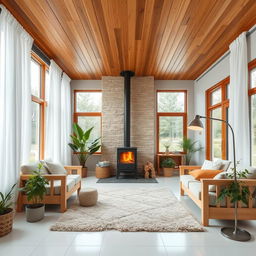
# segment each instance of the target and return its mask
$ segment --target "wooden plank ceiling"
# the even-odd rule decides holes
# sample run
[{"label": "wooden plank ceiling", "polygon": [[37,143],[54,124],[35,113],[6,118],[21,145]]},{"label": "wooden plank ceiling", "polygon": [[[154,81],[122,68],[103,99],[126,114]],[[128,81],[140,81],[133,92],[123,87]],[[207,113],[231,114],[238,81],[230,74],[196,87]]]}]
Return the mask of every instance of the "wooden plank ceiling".
[{"label": "wooden plank ceiling", "polygon": [[242,31],[246,31],[256,23],[256,0],[0,0],[11,12],[34,38],[36,43],[49,57],[54,59],[65,72],[73,79],[101,79],[101,75],[119,75],[120,71],[125,69],[134,70],[137,76],[150,75],[155,76],[155,79],[195,79],[223,54],[228,49],[229,45]]}]

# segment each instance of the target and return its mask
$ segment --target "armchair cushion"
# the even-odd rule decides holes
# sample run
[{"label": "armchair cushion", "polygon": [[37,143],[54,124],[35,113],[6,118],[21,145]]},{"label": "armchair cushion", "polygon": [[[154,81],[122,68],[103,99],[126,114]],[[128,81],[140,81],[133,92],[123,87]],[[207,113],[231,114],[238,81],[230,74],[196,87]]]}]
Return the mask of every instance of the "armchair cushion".
[{"label": "armchair cushion", "polygon": [[[38,164],[41,162],[35,162],[37,163],[30,164],[26,164],[21,166],[21,170],[22,174],[27,175],[33,175],[35,171],[38,171]],[[46,168],[43,165],[43,168],[41,170],[41,174],[44,175],[49,174]]]},{"label": "armchair cushion", "polygon": [[[76,185],[75,180],[74,178],[67,176],[66,185],[66,190],[67,192],[71,191],[72,188]],[[61,191],[61,181],[59,180],[55,180],[54,183],[54,195],[60,195]],[[48,185],[46,185],[46,195],[50,195],[50,184]]]},{"label": "armchair cushion", "polygon": [[67,172],[64,167],[64,166],[59,163],[55,163],[47,161],[45,161],[45,166],[51,175],[52,174],[67,174]]},{"label": "armchair cushion", "polygon": [[231,163],[231,161],[227,160],[223,160],[219,158],[214,158],[214,161],[217,162],[221,162],[221,165],[219,169],[225,171],[227,171]]},{"label": "armchair cushion", "polygon": [[203,170],[220,170],[220,168],[222,164],[222,162],[220,161],[213,161],[205,160],[201,168]]},{"label": "armchair cushion", "polygon": [[200,179],[207,178],[214,178],[215,176],[221,172],[223,171],[219,170],[208,170],[199,169],[191,171],[188,173],[195,178],[195,179],[199,181]]},{"label": "armchair cushion", "polygon": [[180,178],[180,180],[185,187],[189,188],[189,186],[190,182],[194,182],[196,181],[194,177],[190,175],[181,175]]}]

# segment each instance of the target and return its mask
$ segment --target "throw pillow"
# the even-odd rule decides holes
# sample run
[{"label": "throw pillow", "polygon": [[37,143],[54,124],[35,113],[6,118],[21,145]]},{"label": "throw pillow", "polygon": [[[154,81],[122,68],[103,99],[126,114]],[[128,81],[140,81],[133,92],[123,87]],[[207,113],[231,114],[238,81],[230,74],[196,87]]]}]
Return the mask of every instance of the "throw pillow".
[{"label": "throw pillow", "polygon": [[[225,171],[223,171],[219,173],[215,176],[214,177],[213,179],[217,180],[218,179],[227,179],[228,178]],[[214,185],[210,185],[209,188],[209,192],[216,192],[216,186]]]},{"label": "throw pillow", "polygon": [[219,173],[223,171],[219,170],[209,170],[197,169],[192,171],[191,171],[188,173],[196,179],[196,180],[200,181],[200,179],[207,178],[213,178]]},{"label": "throw pillow", "polygon": [[[38,168],[38,164],[41,162],[35,162],[37,163],[29,164],[25,164],[21,166],[21,170],[22,174],[27,175],[33,175],[35,171],[39,171]],[[41,174],[44,175],[49,174],[46,168],[43,165],[43,168],[41,170]]]},{"label": "throw pillow", "polygon": [[214,162],[220,162],[221,164],[220,169],[224,171],[227,171],[231,163],[231,161],[227,160],[223,160],[219,158],[214,158]]},{"label": "throw pillow", "polygon": [[215,161],[217,162],[206,160],[205,160],[202,167],[200,168],[203,170],[220,170],[220,168],[222,164],[220,161]]},{"label": "throw pillow", "polygon": [[45,164],[48,170],[51,174],[65,174],[66,176],[67,172],[64,167],[64,166],[59,163],[56,163],[45,161]]}]

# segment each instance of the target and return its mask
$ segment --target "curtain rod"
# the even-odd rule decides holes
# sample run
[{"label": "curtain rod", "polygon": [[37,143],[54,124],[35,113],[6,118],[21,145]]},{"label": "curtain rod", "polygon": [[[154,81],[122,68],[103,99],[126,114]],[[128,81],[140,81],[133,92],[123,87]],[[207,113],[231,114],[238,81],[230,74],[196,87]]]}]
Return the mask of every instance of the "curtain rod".
[{"label": "curtain rod", "polygon": [[37,55],[49,66],[50,66],[50,58],[37,46],[34,42],[32,46],[32,51]]},{"label": "curtain rod", "polygon": [[[208,73],[216,66],[224,59],[228,56],[229,56],[230,52],[230,50],[229,50],[225,53],[213,64],[203,73],[195,80],[197,82],[202,78]],[[246,32],[246,37],[248,37],[253,33],[256,31],[256,25],[254,25],[250,30]]]}]

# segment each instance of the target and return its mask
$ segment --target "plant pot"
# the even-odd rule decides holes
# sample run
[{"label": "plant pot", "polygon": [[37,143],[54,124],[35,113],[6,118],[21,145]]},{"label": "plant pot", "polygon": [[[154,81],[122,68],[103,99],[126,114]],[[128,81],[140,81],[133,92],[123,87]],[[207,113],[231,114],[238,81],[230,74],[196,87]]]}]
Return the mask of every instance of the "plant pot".
[{"label": "plant pot", "polygon": [[45,209],[45,205],[43,204],[37,204],[39,205],[34,206],[36,205],[27,205],[26,208],[26,218],[27,222],[35,222],[39,221],[44,218]]},{"label": "plant pot", "polygon": [[82,178],[88,177],[87,176],[87,167],[83,167],[82,170]]},{"label": "plant pot", "polygon": [[173,174],[174,169],[172,168],[163,168],[163,171],[164,177],[171,177]]},{"label": "plant pot", "polygon": [[14,213],[13,209],[10,208],[8,212],[2,215],[0,215],[0,237],[4,236],[11,232],[12,231],[13,221]]}]

